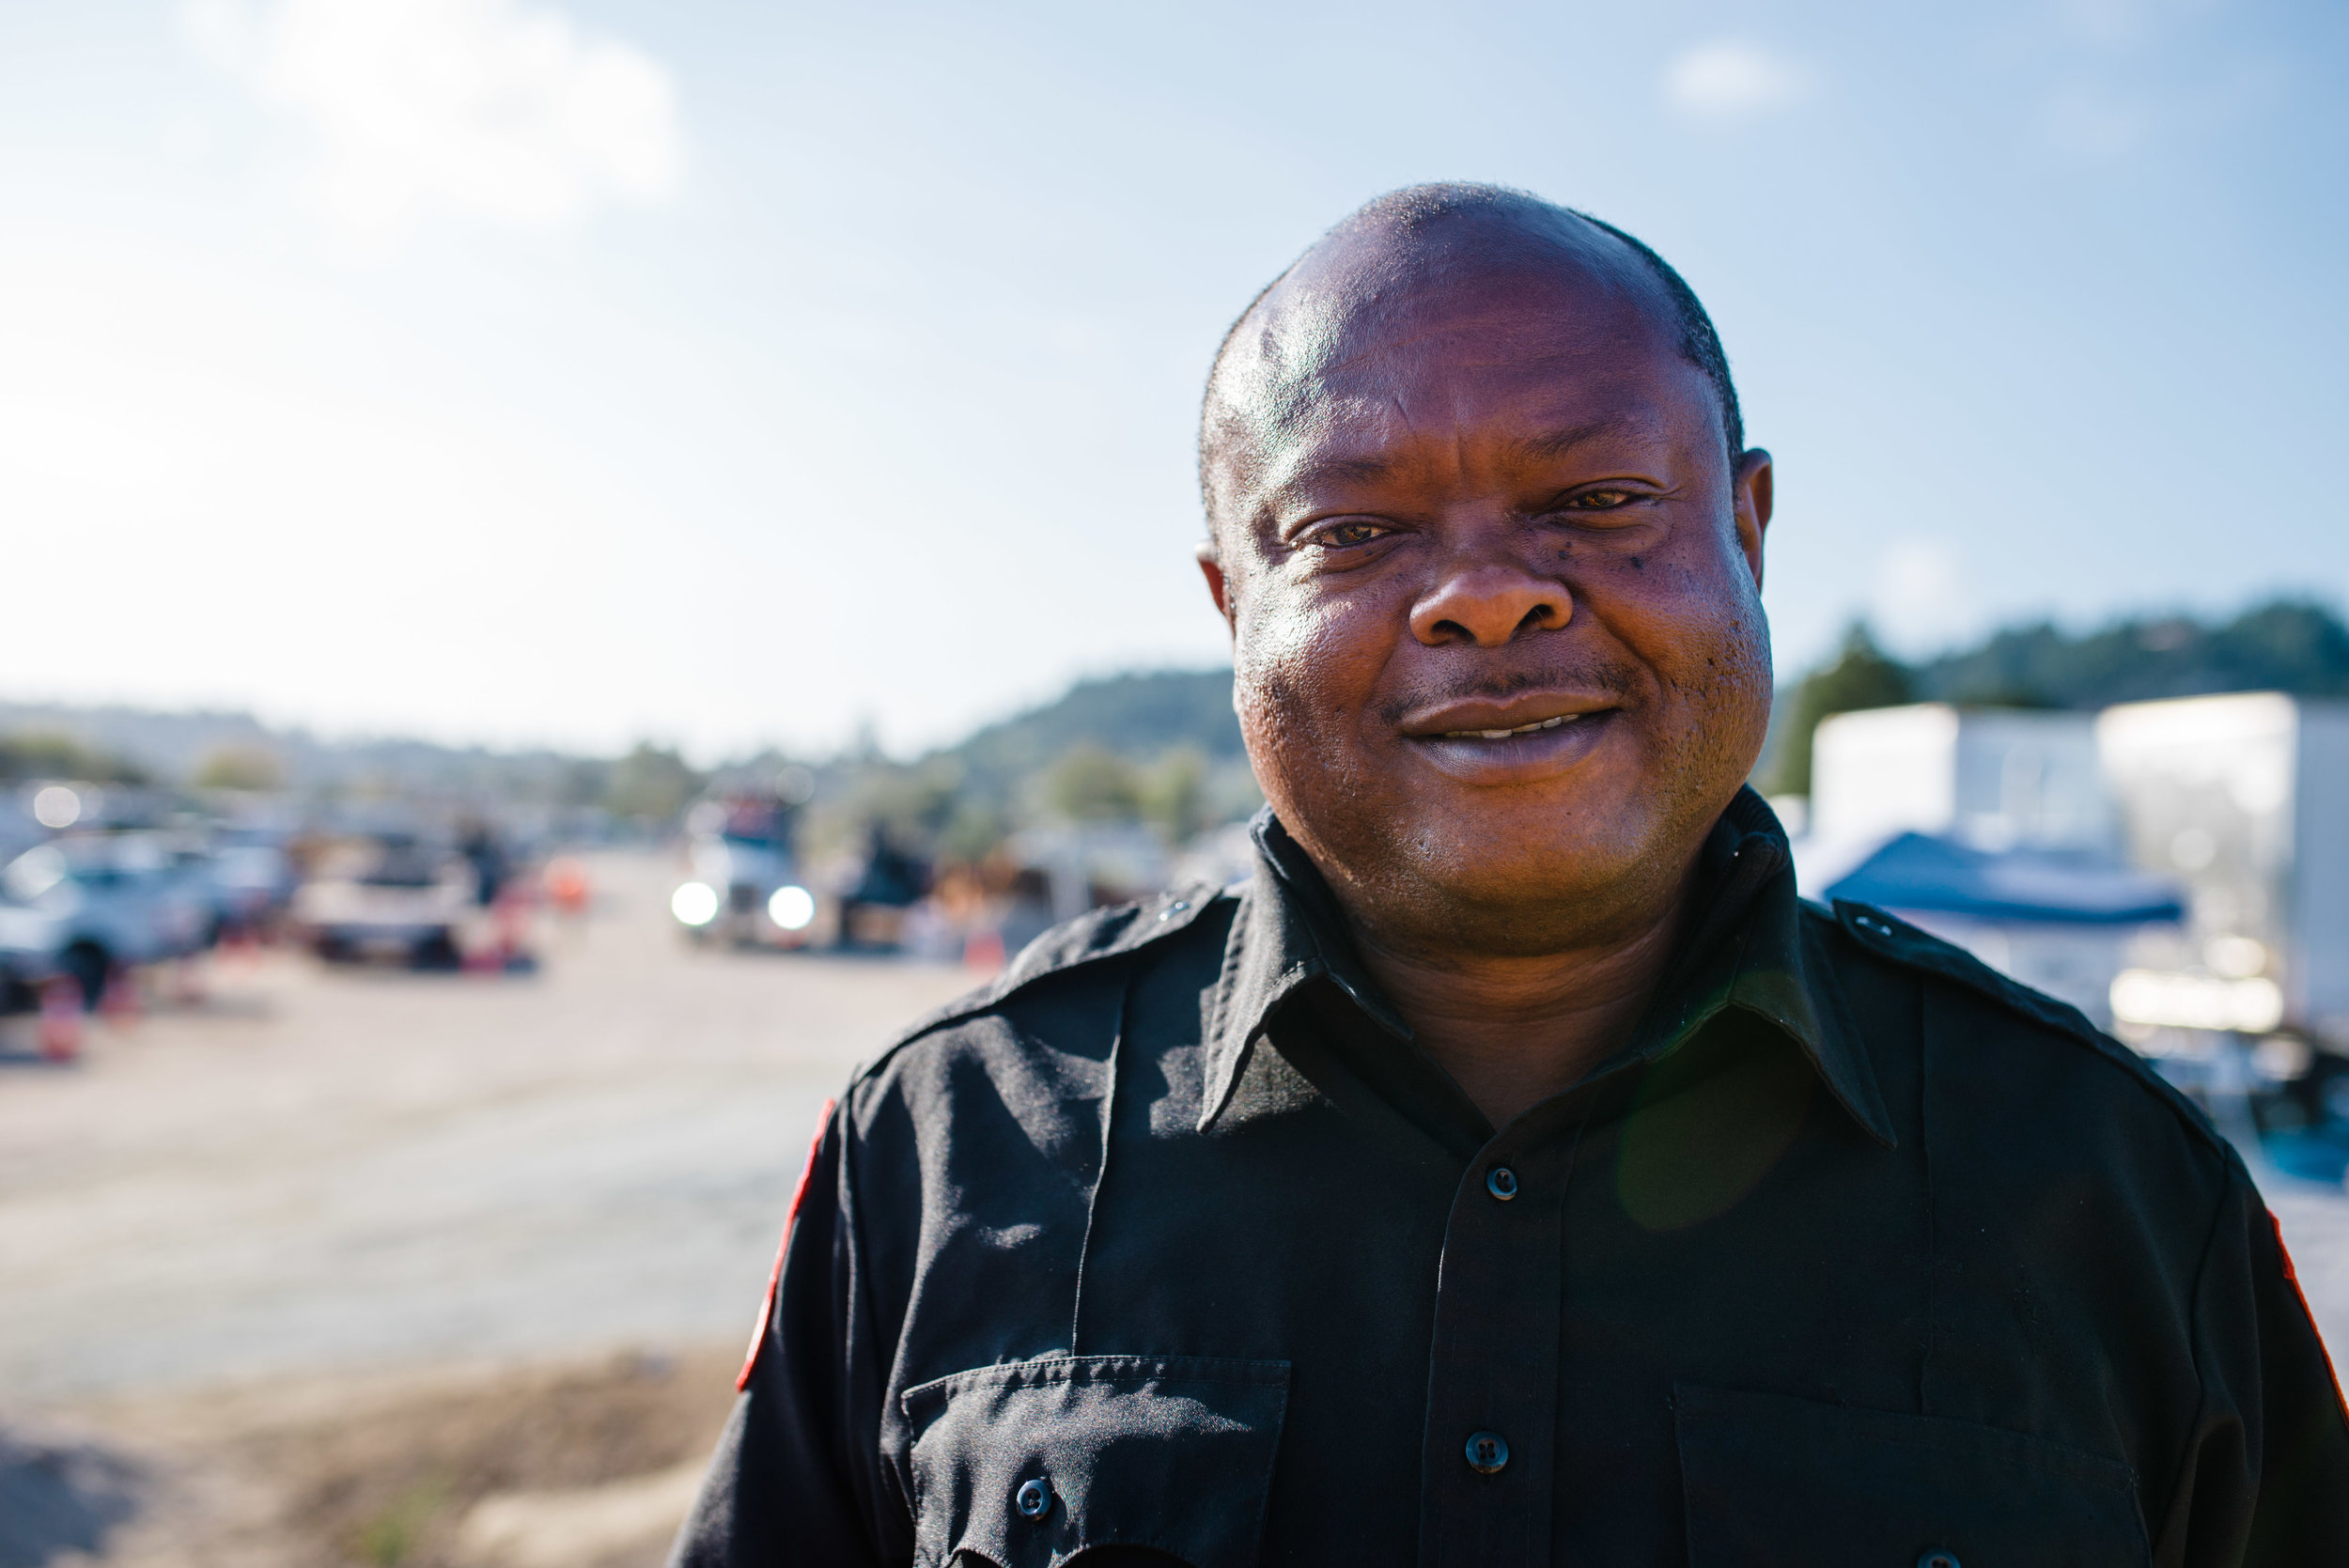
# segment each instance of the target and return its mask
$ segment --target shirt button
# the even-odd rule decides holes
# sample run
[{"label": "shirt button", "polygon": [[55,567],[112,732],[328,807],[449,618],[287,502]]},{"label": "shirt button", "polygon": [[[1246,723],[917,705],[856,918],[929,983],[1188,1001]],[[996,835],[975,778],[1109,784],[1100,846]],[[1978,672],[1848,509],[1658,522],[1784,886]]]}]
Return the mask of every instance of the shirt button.
[{"label": "shirt button", "polygon": [[1471,1468],[1484,1475],[1496,1474],[1505,1467],[1509,1457],[1508,1444],[1499,1434],[1488,1431],[1481,1431],[1470,1435],[1466,1445],[1466,1458]]},{"label": "shirt button", "polygon": [[1488,1173],[1486,1183],[1487,1190],[1494,1199],[1504,1203],[1513,1200],[1519,1190],[1518,1180],[1513,1170],[1504,1166],[1496,1166]]},{"label": "shirt button", "polygon": [[1953,1555],[1941,1549],[1929,1549],[1918,1559],[1917,1568],[1962,1568],[1959,1560]]},{"label": "shirt button", "polygon": [[1039,1479],[1031,1479],[1021,1483],[1016,1492],[1014,1501],[1019,1514],[1032,1520],[1040,1518],[1051,1508],[1052,1493],[1049,1483]]}]

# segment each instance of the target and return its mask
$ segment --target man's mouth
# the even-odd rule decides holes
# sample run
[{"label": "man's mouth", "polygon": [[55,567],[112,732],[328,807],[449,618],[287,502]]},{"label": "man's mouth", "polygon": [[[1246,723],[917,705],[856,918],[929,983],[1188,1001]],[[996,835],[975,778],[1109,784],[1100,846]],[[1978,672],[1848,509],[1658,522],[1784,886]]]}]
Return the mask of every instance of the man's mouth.
[{"label": "man's mouth", "polygon": [[1464,783],[1475,784],[1526,784],[1576,767],[1604,743],[1622,709],[1604,698],[1583,693],[1530,693],[1501,701],[1468,700],[1423,711],[1400,726],[1402,737],[1422,759]]},{"label": "man's mouth", "polygon": [[1468,729],[1439,732],[1437,737],[1451,740],[1499,740],[1557,728],[1583,718],[1583,713],[1559,715],[1510,728]]}]

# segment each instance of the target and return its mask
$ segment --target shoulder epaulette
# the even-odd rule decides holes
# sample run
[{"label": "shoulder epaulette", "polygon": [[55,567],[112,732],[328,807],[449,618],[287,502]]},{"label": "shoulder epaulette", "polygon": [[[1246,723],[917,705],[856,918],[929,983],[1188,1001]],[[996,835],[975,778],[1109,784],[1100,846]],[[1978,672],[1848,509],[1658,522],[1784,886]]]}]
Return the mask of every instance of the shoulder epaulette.
[{"label": "shoulder epaulette", "polygon": [[937,1030],[998,1007],[1018,992],[1044,979],[1130,953],[1167,939],[1185,929],[1226,893],[1209,884],[1199,884],[1140,901],[1094,909],[1050,928],[1023,948],[991,982],[923,1016],[900,1032],[883,1054],[863,1071],[870,1072],[901,1047]]},{"label": "shoulder epaulette", "polygon": [[2077,1008],[2033,989],[1995,970],[1961,947],[1921,930],[1875,907],[1840,899],[1833,902],[1832,920],[1862,949],[1900,965],[1957,984],[2015,1014],[2089,1047],[2157,1095],[2199,1136],[2232,1160],[2240,1158],[2201,1110],[2134,1051],[2102,1032]]}]

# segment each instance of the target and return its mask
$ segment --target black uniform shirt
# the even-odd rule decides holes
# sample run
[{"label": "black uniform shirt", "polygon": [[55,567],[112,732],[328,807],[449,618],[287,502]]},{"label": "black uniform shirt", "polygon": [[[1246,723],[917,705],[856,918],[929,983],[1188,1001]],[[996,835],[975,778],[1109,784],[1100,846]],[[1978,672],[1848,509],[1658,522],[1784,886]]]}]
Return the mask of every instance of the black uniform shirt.
[{"label": "black uniform shirt", "polygon": [[1354,955],[1324,883],[1275,820],[1260,818],[1254,880],[1090,915],[1042,938],[992,986],[926,1021],[856,1079],[820,1134],[745,1388],[675,1560],[692,1567],[988,1562],[1006,1568],[1124,1560],[1346,1565],[1914,1565],[2349,1564],[2349,1424],[2270,1219],[2238,1159],[2194,1108],[2077,1015],[1874,909],[1799,904],[1779,825],[1749,792],[1707,842],[1704,908],[1632,1044],[1578,1085],[1497,1130],[1421,1048]]}]

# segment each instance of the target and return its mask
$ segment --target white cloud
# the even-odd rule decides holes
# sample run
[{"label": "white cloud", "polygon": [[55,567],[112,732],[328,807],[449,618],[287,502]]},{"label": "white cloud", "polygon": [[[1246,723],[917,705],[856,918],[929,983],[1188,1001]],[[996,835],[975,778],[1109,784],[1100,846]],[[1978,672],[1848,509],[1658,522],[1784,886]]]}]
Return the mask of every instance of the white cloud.
[{"label": "white cloud", "polygon": [[321,142],[312,192],[323,214],[344,238],[370,246],[387,243],[436,209],[521,225],[548,225],[578,218],[605,197],[649,200],[673,189],[682,155],[671,81],[661,63],[628,42],[583,31],[558,10],[519,0],[277,0],[258,9],[236,0],[189,0],[182,16],[191,40],[270,102],[307,119]]},{"label": "white cloud", "polygon": [[1814,70],[1799,59],[1748,42],[1721,39],[1695,46],[1674,58],[1665,71],[1662,85],[1665,100],[1674,109],[1692,117],[1717,120],[1748,118],[1782,109],[1806,99],[1817,84]]}]

